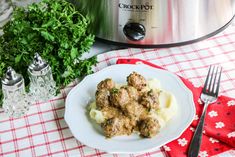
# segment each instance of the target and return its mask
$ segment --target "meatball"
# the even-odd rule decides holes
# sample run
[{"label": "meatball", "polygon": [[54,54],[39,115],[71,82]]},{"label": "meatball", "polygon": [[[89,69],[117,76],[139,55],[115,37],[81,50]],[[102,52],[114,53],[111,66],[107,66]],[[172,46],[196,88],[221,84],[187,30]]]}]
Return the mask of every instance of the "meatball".
[{"label": "meatball", "polygon": [[106,106],[102,108],[101,111],[102,112],[104,117],[108,119],[121,116],[122,115],[124,114],[121,112],[120,111],[118,108],[111,106]]},{"label": "meatball", "polygon": [[141,98],[140,104],[141,104],[149,110],[154,109],[158,109],[159,107],[159,102],[158,98],[159,94],[158,93],[153,91],[154,90],[150,90],[150,91],[144,93]]},{"label": "meatball", "polygon": [[132,86],[124,86],[120,88],[125,88],[123,89],[127,90],[128,94],[130,98],[130,99],[135,100],[137,101],[139,98],[139,93],[136,88],[135,88]]},{"label": "meatball", "polygon": [[145,112],[145,108],[141,105],[137,103],[139,102],[134,101],[130,101],[130,102],[126,104],[124,108],[122,109],[124,114],[134,120],[135,120],[135,121],[139,119],[141,115]]},{"label": "meatball", "polygon": [[125,134],[130,135],[133,131],[133,126],[130,125],[130,119],[126,118],[128,117],[121,116],[123,117],[116,117],[108,119],[105,123],[102,123],[101,126],[103,129],[104,133],[107,138],[110,138],[114,136],[123,135],[127,135]]},{"label": "meatball", "polygon": [[100,89],[102,90],[97,90],[96,93],[96,105],[98,109],[101,109],[106,106],[109,106],[109,102],[110,104],[109,99],[110,93],[109,91],[105,89]]},{"label": "meatball", "polygon": [[145,86],[146,88],[147,83],[145,78],[141,75],[135,72],[134,72],[130,74],[127,78],[128,85],[135,87],[138,91],[142,90]]},{"label": "meatball", "polygon": [[110,101],[113,106],[121,108],[125,106],[124,105],[128,103],[130,100],[127,90],[126,90],[123,88],[118,89],[114,88],[111,91],[110,97]]},{"label": "meatball", "polygon": [[98,90],[105,89],[109,90],[115,87],[115,83],[112,79],[108,78],[100,82],[97,86],[97,88]]},{"label": "meatball", "polygon": [[139,128],[140,135],[144,137],[152,137],[156,135],[159,131],[160,129],[160,125],[158,121],[158,120],[155,119],[150,117],[147,117],[147,118],[139,122],[138,128]]},{"label": "meatball", "polygon": [[116,117],[109,119],[104,123],[101,124],[102,129],[103,127],[104,135],[108,138],[110,138],[114,136],[120,135],[120,132],[122,128],[122,124],[121,124],[119,119]]}]

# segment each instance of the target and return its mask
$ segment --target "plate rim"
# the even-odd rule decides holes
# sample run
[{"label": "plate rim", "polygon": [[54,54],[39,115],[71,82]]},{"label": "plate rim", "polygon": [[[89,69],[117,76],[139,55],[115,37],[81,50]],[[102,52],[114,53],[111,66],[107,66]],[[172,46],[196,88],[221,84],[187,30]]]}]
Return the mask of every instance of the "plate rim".
[{"label": "plate rim", "polygon": [[[184,131],[188,128],[193,121],[196,113],[196,109],[194,101],[193,93],[192,92],[184,83],[177,74],[175,74],[167,70],[153,67],[145,64],[114,64],[116,65],[111,65],[104,68],[92,74],[88,75],[81,80],[78,84],[71,89],[66,98],[65,103],[65,111],[64,118],[69,128],[75,139],[76,139],[87,146],[91,148],[98,149],[102,151],[104,151],[108,153],[129,154],[136,153],[142,153],[150,151],[158,148],[161,147],[167,143],[168,143],[180,137]],[[115,67],[119,67],[117,66],[129,66],[146,68],[157,71],[158,70],[163,71],[172,77],[177,80],[178,83],[184,90],[187,95],[188,101],[190,101],[191,107],[191,114],[188,116],[192,118],[190,119],[188,118],[184,125],[183,129],[180,131],[175,132],[175,134],[171,134],[171,135],[168,140],[166,140],[159,145],[161,146],[154,146],[153,148],[141,149],[141,148],[137,151],[111,151],[104,149],[96,147],[90,146],[89,143],[87,143],[83,141],[81,141],[75,137],[75,133],[73,131],[70,127],[69,122],[66,120],[68,119],[67,116],[66,107],[69,100],[69,98],[85,81],[91,77],[93,77],[98,74],[96,73],[101,73],[104,71],[109,70]]]}]

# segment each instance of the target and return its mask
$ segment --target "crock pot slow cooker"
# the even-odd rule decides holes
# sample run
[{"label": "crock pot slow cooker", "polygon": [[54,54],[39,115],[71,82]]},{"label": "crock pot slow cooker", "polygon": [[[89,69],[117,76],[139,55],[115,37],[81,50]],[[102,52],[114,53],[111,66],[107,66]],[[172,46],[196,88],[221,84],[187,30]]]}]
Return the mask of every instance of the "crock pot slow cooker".
[{"label": "crock pot slow cooker", "polygon": [[180,45],[195,42],[212,36],[226,28],[233,19],[235,11],[235,0],[76,0],[79,8],[83,13],[90,17],[91,21],[90,33],[94,33],[96,37],[113,43],[136,47],[163,47]]}]

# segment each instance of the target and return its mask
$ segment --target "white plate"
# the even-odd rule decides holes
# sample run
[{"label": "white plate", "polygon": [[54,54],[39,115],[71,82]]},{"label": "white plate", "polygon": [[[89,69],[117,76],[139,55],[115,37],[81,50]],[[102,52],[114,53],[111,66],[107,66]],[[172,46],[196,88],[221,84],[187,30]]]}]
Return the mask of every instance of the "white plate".
[{"label": "white plate", "polygon": [[[110,66],[98,72],[93,74],[86,77],[76,86],[72,89],[68,95],[66,100],[65,113],[65,119],[71,131],[75,138],[87,146],[102,150],[111,153],[140,153],[152,150],[152,149],[157,148],[179,137],[188,126],[189,126],[193,119],[195,114],[195,108],[193,100],[193,96],[191,92],[177,76],[167,71],[150,67],[146,65],[134,65],[121,64],[117,65]],[[162,88],[170,92],[175,95],[176,100],[178,104],[178,112],[156,136],[152,138],[142,138],[137,135],[115,137],[110,139],[106,139],[102,133],[101,129],[98,125],[91,121],[88,115],[87,108],[87,104],[92,100],[94,100],[95,96],[96,87],[99,82],[106,78],[112,78],[115,82],[120,83],[126,83],[126,78],[133,70],[143,75],[146,79],[157,78],[161,83]]]}]

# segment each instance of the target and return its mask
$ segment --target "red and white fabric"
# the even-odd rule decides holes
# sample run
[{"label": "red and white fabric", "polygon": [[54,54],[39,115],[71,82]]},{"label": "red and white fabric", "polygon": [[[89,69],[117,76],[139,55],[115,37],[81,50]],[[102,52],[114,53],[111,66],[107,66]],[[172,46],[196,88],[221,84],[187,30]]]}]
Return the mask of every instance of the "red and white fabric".
[{"label": "red and white fabric", "polygon": [[[235,123],[234,119],[235,111],[235,99],[228,97],[220,95],[215,103],[210,104],[207,111],[207,115],[205,119],[204,129],[202,138],[202,142],[199,154],[200,157],[203,157],[215,155],[222,153],[226,151],[233,150],[235,147]],[[184,78],[180,77],[181,79],[187,87],[193,93],[194,101],[196,109],[196,114],[193,122],[183,133],[180,137],[173,141],[163,146],[163,148],[170,157],[186,157],[188,148],[201,114],[203,107],[202,102],[200,99],[200,95],[203,87],[196,87],[190,82]],[[116,64],[145,64],[156,68],[163,69],[158,66],[144,60],[136,59],[118,59]]]},{"label": "red and white fabric", "polygon": [[[114,154],[108,154],[102,151],[87,147],[74,138],[63,118],[65,107],[64,105],[66,96],[70,90],[77,82],[61,91],[62,94],[53,99],[46,102],[40,102],[30,107],[30,110],[25,117],[16,119],[9,119],[2,111],[0,114],[0,156],[81,156],[94,157],[99,156],[104,156],[145,157],[155,156],[158,157],[166,156],[164,149],[157,147],[155,151],[139,154],[130,154],[126,155]],[[196,43],[184,46],[160,49],[129,49],[117,50],[98,55],[99,64],[93,69],[96,71],[113,64],[115,64],[118,58],[139,58],[155,64],[184,78],[192,82],[193,86],[198,87],[203,85],[209,65],[214,64],[219,64],[223,67],[223,71],[221,83],[220,94],[231,97],[235,97],[235,26],[229,26],[226,30],[215,36],[206,40]],[[215,156],[217,157],[235,156],[235,151],[231,149]],[[221,122],[217,126],[222,127]],[[235,107],[234,104],[228,107]],[[185,143],[182,139],[180,143]],[[211,113],[211,115],[215,115],[215,113]],[[91,52],[95,54],[97,52]],[[234,136],[231,140],[234,140]]]}]

